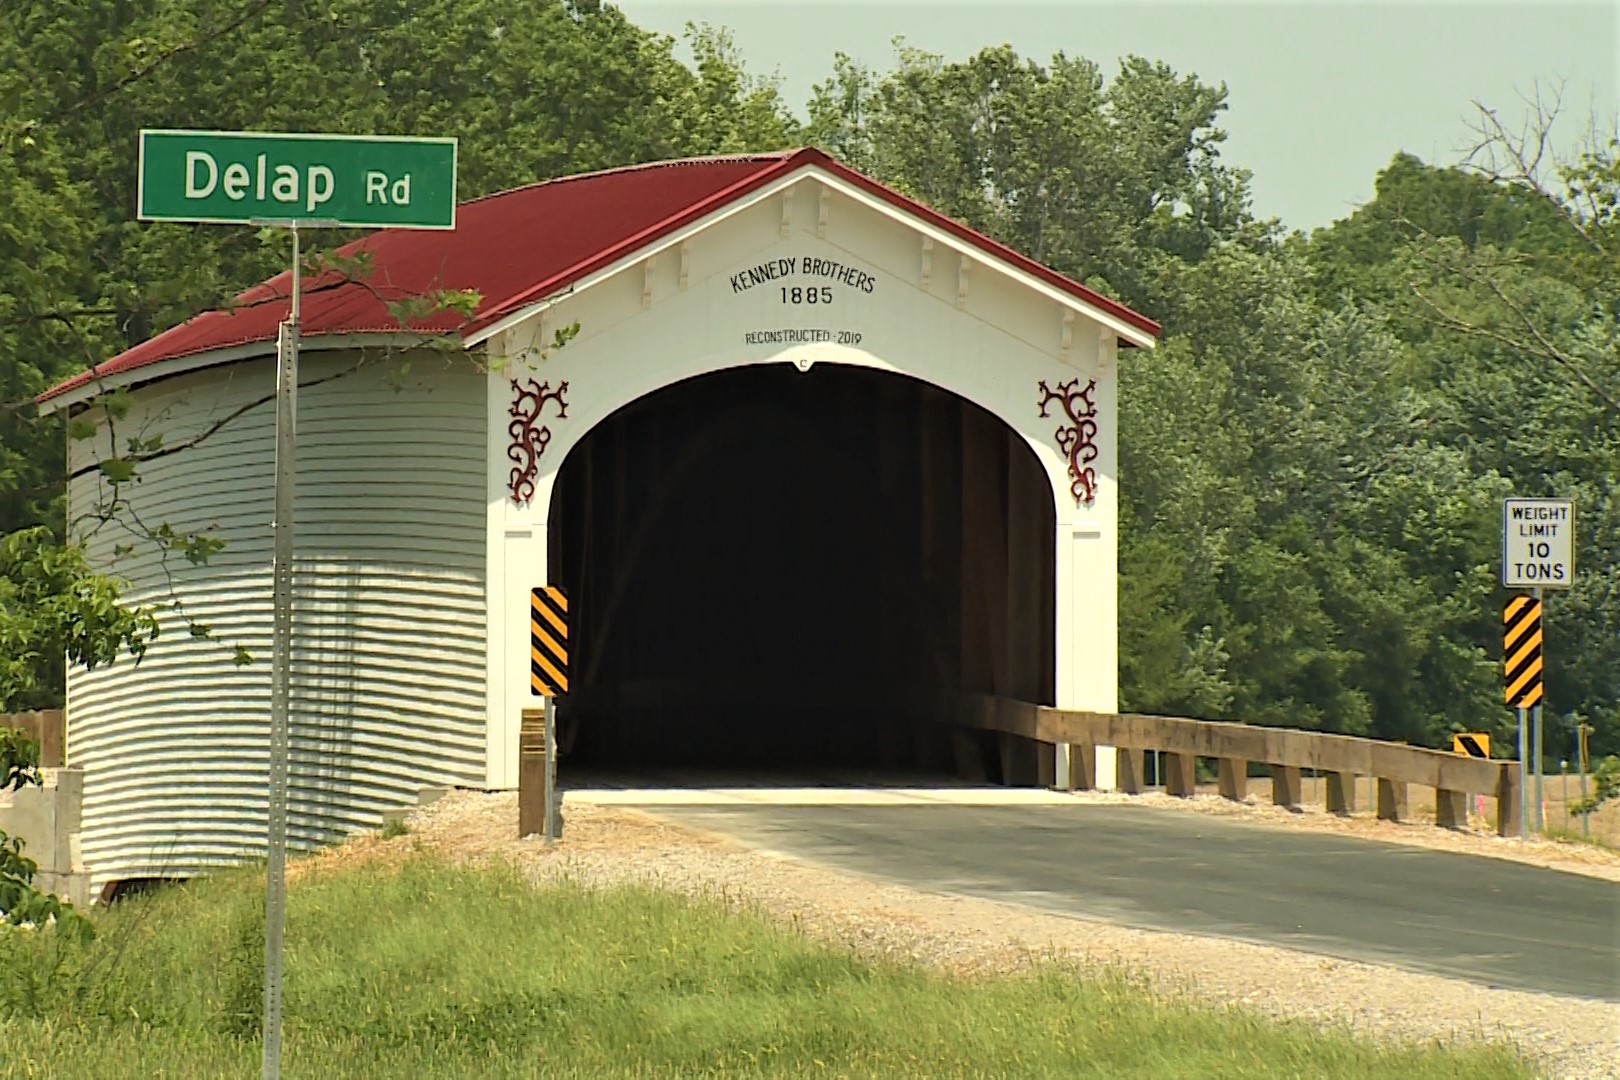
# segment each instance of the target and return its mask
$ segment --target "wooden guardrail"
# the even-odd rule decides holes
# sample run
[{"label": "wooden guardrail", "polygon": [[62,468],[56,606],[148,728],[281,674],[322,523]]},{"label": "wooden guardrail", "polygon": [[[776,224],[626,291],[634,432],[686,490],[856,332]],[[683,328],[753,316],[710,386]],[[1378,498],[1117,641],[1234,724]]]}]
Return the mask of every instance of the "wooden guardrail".
[{"label": "wooden guardrail", "polygon": [[1237,801],[1246,798],[1249,762],[1270,765],[1273,803],[1290,807],[1301,805],[1300,770],[1309,768],[1326,774],[1326,809],[1343,815],[1355,811],[1357,776],[1376,779],[1378,818],[1397,822],[1407,815],[1407,784],[1430,786],[1436,790],[1436,825],[1453,829],[1466,826],[1467,795],[1484,795],[1496,799],[1496,824],[1499,835],[1519,835],[1519,773],[1517,762],[1488,760],[1359,737],[1196,719],[1062,710],[1003,699],[980,698],[965,704],[955,719],[967,726],[1026,737],[1048,744],[1071,744],[1071,788],[1094,787],[1094,748],[1100,745],[1118,747],[1117,788],[1133,794],[1143,790],[1143,752],[1164,751],[1167,793],[1185,797],[1194,794],[1196,758],[1216,758],[1220,795]]},{"label": "wooden guardrail", "polygon": [[31,736],[40,747],[40,766],[50,768],[62,767],[65,763],[65,715],[62,709],[54,709],[18,713],[0,714],[0,729],[21,729]]}]

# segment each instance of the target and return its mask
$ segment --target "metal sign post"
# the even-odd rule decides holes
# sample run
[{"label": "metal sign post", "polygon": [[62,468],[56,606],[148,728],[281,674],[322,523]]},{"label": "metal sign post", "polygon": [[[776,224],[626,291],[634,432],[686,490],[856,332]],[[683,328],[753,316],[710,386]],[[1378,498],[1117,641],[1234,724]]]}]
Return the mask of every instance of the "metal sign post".
[{"label": "metal sign post", "polygon": [[298,219],[290,220],[255,220],[254,225],[287,228],[293,240],[289,318],[279,326],[277,357],[274,469],[272,586],[273,596],[270,750],[268,786],[265,955],[262,1077],[266,1080],[279,1079],[282,1001],[282,966],[285,919],[285,874],[290,736],[290,689],[292,656],[293,577],[296,473],[296,419],[301,301],[301,260],[300,227],[337,227],[338,221]]},{"label": "metal sign post", "polygon": [[[1594,729],[1583,721],[1577,721],[1577,750],[1581,800],[1584,805],[1588,797],[1587,780],[1588,749],[1586,736]],[[1591,812],[1581,814],[1583,837],[1590,837],[1590,824]]]},{"label": "metal sign post", "polygon": [[296,401],[300,312],[301,260],[298,225],[290,225],[292,240],[292,292],[289,318],[280,325],[277,368],[273,538],[273,638],[267,867],[263,1039],[263,1078],[273,1080],[279,1076],[282,990],[282,961],[285,902],[285,866],[290,728],[289,711],[291,650],[292,564],[294,549],[294,492],[296,477]]},{"label": "metal sign post", "polygon": [[1520,805],[1519,834],[1521,840],[1527,838],[1530,809],[1530,786],[1526,772],[1526,766],[1528,762],[1527,735],[1527,710],[1521,707],[1516,709],[1517,719],[1517,743],[1520,768],[1519,799]]},{"label": "metal sign post", "polygon": [[545,747],[545,779],[544,832],[545,842],[549,845],[559,839],[557,812],[558,795],[556,785],[556,741],[555,698],[548,696],[544,699]]},{"label": "metal sign post", "polygon": [[[1534,812],[1535,829],[1538,834],[1545,831],[1544,813],[1545,809],[1543,790],[1543,742],[1542,703],[1545,693],[1544,687],[1531,707],[1532,747],[1534,784]],[[1532,596],[1539,608],[1542,602],[1542,589],[1538,587],[1531,590]],[[1543,642],[1543,653],[1546,646]]]}]

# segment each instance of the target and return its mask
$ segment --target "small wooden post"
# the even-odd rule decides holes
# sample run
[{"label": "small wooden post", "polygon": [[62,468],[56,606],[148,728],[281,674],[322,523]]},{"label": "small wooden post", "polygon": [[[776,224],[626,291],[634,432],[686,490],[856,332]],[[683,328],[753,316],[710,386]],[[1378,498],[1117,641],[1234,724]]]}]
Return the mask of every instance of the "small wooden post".
[{"label": "small wooden post", "polygon": [[1466,827],[1467,821],[1466,815],[1467,797],[1465,792],[1445,789],[1436,789],[1436,826],[1452,829],[1462,829]]},{"label": "small wooden post", "polygon": [[545,829],[545,809],[551,793],[547,790],[545,728],[545,714],[543,709],[524,709],[521,714],[519,745],[519,783],[518,794],[519,816],[519,838],[543,834]]},{"label": "small wooden post", "polygon": [[1235,758],[1219,758],[1218,763],[1218,773],[1219,791],[1222,797],[1234,801],[1243,802],[1246,798],[1248,760]]},{"label": "small wooden post", "polygon": [[1342,816],[1348,816],[1354,813],[1356,800],[1356,774],[1345,772],[1329,771],[1326,777],[1326,808],[1328,812]]},{"label": "small wooden post", "polygon": [[1094,790],[1096,785],[1095,776],[1096,749],[1092,744],[1070,744],[1069,750],[1068,790]]},{"label": "small wooden post", "polygon": [[1520,819],[1521,818],[1519,792],[1521,780],[1517,762],[1505,762],[1500,765],[1496,794],[1497,806],[1497,831],[1500,836],[1518,836],[1521,830]]},{"label": "small wooden post", "polygon": [[1117,751],[1117,765],[1116,786],[1119,791],[1128,794],[1140,794],[1143,790],[1143,751],[1139,749],[1120,747]]},{"label": "small wooden post", "polygon": [[1377,819],[1395,822],[1403,820],[1407,814],[1407,784],[1403,781],[1397,781],[1379,777],[1377,781]]},{"label": "small wooden post", "polygon": [[1275,805],[1290,808],[1298,808],[1302,800],[1301,772],[1299,767],[1272,764],[1271,768],[1272,776],[1273,800]]},{"label": "small wooden post", "polygon": [[1168,752],[1164,755],[1166,770],[1165,785],[1167,794],[1179,797],[1190,797],[1195,793],[1196,777],[1196,757],[1191,754]]}]

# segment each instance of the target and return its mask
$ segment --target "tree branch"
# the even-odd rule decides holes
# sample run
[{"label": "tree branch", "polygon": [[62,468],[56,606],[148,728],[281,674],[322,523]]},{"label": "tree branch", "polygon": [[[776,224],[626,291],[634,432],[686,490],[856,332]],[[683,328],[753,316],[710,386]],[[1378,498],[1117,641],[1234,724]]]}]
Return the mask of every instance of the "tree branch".
[{"label": "tree branch", "polygon": [[1487,279],[1483,282],[1506,308],[1518,319],[1534,340],[1532,344],[1499,331],[1464,320],[1429,297],[1414,283],[1408,287],[1438,318],[1442,326],[1451,330],[1491,340],[1523,353],[1538,352],[1564,369],[1601,401],[1610,412],[1620,413],[1620,402],[1591,378],[1580,366],[1577,359],[1564,351],[1544,335],[1525,311],[1506,296],[1496,283]]},{"label": "tree branch", "polygon": [[[180,442],[162,446],[152,450],[119,456],[121,460],[138,465],[161,459],[198,446],[249,412],[275,402],[276,394],[271,392],[235,408],[194,435]],[[351,366],[321,377],[299,382],[300,391],[348,377],[380,361],[367,357],[363,348],[359,359]],[[100,461],[68,473],[68,481],[99,471]],[[392,346],[384,350],[383,361],[396,351]],[[423,338],[423,345],[430,339]],[[116,444],[113,448],[116,456]]]},{"label": "tree branch", "polygon": [[94,317],[115,317],[121,313],[117,309],[101,307],[91,308],[61,309],[0,319],[0,327],[12,327],[50,321],[66,323],[75,318]]},{"label": "tree branch", "polygon": [[1472,101],[1478,117],[1473,127],[1477,140],[1465,153],[1459,168],[1495,183],[1519,188],[1545,199],[1594,253],[1605,254],[1605,248],[1586,226],[1567,200],[1553,193],[1542,178],[1544,160],[1550,160],[1555,169],[1562,171],[1565,164],[1551,147],[1552,129],[1562,109],[1564,85],[1561,81],[1547,103],[1538,84],[1533,98],[1523,98],[1532,113],[1519,133],[1511,131],[1497,112],[1477,100]]}]

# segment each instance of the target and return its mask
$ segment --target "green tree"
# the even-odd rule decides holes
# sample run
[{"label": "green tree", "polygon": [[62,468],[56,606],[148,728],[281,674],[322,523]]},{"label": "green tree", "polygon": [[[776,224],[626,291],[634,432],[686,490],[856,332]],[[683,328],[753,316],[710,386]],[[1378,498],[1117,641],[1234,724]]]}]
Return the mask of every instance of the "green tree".
[{"label": "green tree", "polygon": [[[1455,591],[1450,602],[1478,609],[1472,627],[1446,639],[1453,650],[1470,643],[1487,657],[1500,657],[1499,500],[1504,494],[1572,496],[1577,504],[1577,579],[1575,588],[1548,597],[1547,680],[1554,741],[1572,739],[1576,715],[1593,717],[1600,753],[1620,748],[1620,527],[1615,500],[1620,444],[1620,343],[1615,296],[1620,295],[1620,167],[1617,141],[1594,142],[1573,160],[1558,162],[1546,155],[1556,108],[1544,105],[1523,132],[1511,132],[1491,110],[1480,108],[1475,152],[1456,167],[1431,167],[1402,154],[1379,176],[1376,200],[1308,242],[1308,254],[1320,297],[1341,299],[1378,314],[1407,348],[1402,382],[1425,398],[1426,459],[1452,463],[1424,470],[1436,482],[1407,507],[1414,569],[1436,582],[1464,573],[1474,585]],[[1495,701],[1475,694],[1475,715],[1491,726],[1505,726],[1510,715]],[[1476,509],[1465,518],[1438,513],[1473,482]],[[1469,713],[1455,709],[1453,722],[1468,722]]]},{"label": "green tree", "polygon": [[1221,161],[1219,116],[1226,108],[1226,91],[1139,57],[1128,57],[1110,80],[1094,62],[1057,53],[1047,65],[1021,58],[1007,45],[986,50],[955,64],[896,39],[897,67],[882,77],[841,55],[835,58],[833,76],[814,88],[805,137],[863,171],[1065,273],[1151,312],[1165,299],[1163,267],[1175,261],[1197,261],[1221,242],[1262,244],[1272,229],[1254,220],[1249,207],[1248,174]]},{"label": "green tree", "polygon": [[[748,76],[724,32],[692,27],[697,72],[674,60],[674,41],[639,30],[612,7],[560,0],[437,0],[403,7],[394,0],[247,2],[240,0],[17,0],[0,21],[0,229],[0,535],[19,532],[26,552],[0,566],[0,597],[44,599],[53,587],[67,606],[115,597],[115,583],[89,576],[62,545],[74,528],[94,528],[123,511],[118,486],[136,481],[142,460],[184,449],[162,443],[162,432],[142,433],[141,444],[108,446],[102,469],[109,493],[86,518],[63,520],[63,421],[37,418],[31,398],[63,377],[232,297],[285,265],[285,241],[271,231],[134,222],[136,132],[144,126],[450,135],[459,137],[460,194],[465,198],[570,173],[702,153],[780,147],[794,141],[795,128],[772,83]],[[60,694],[60,644],[44,621],[22,610],[20,599],[5,607],[0,634],[17,643],[9,678],[27,684],[18,700],[48,701]],[[181,536],[157,522],[137,525],[142,541],[202,562],[212,551],[207,536]],[[103,644],[131,646],[108,622],[89,621]],[[114,413],[126,405],[116,394],[93,406]],[[418,300],[458,306],[466,297],[432,296]],[[364,264],[343,271],[363,277]]]}]

